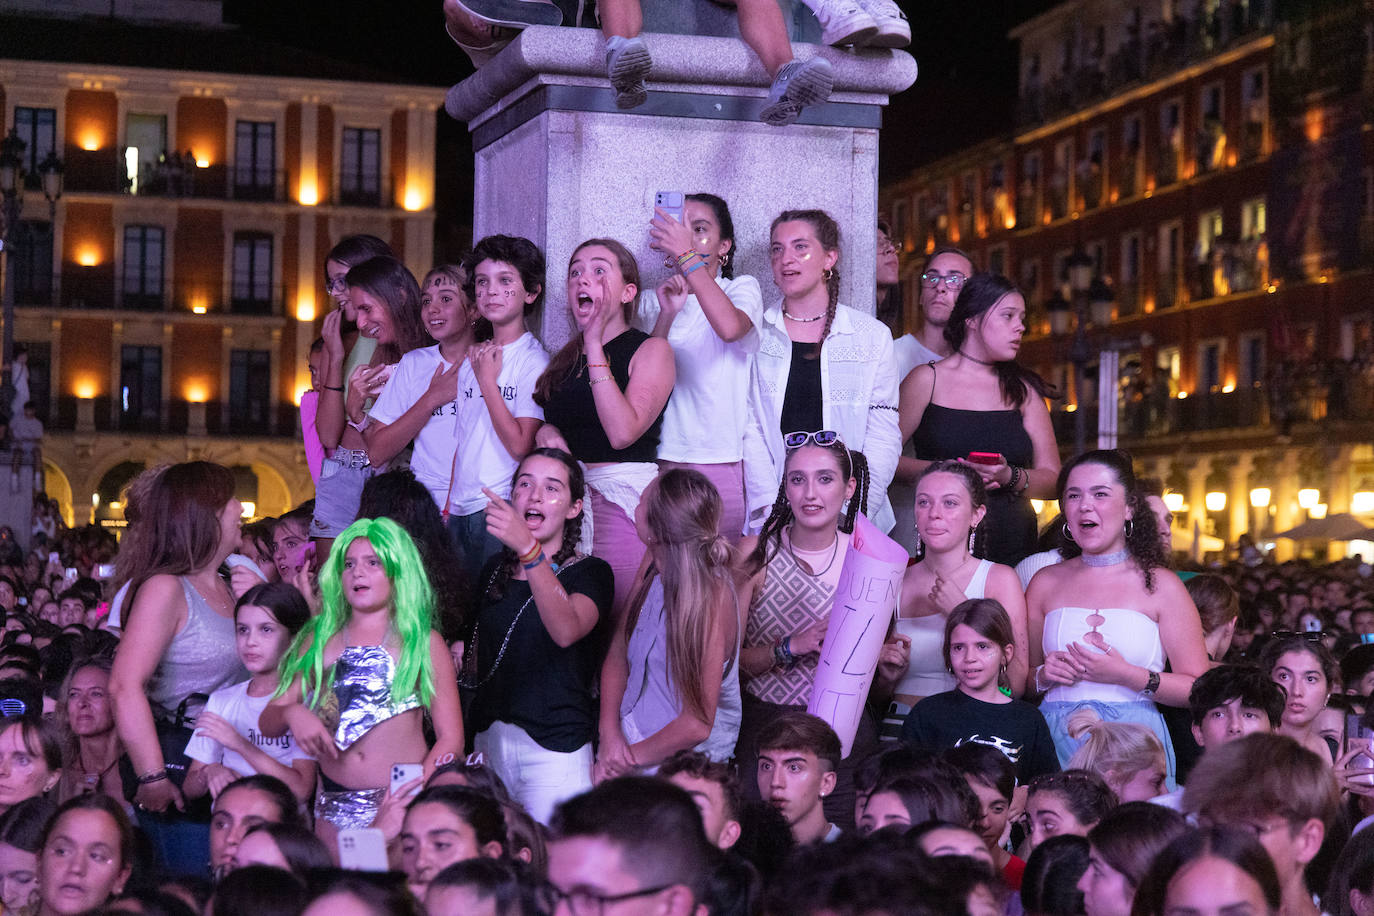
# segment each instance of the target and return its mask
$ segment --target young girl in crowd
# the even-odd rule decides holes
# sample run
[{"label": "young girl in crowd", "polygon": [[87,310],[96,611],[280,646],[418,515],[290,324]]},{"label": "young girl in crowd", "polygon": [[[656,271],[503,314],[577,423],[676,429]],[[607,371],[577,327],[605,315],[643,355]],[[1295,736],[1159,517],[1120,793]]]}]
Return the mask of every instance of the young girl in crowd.
[{"label": "young girl in crowd", "polygon": [[986,493],[981,477],[967,465],[954,461],[942,461],[929,464],[917,479],[915,496],[916,540],[925,547],[920,561],[906,569],[895,629],[899,646],[906,648],[907,662],[895,687],[889,717],[898,729],[907,712],[922,699],[954,688],[954,679],[947,656],[941,665],[940,647],[951,608],[968,599],[995,598],[1010,620],[1014,651],[1004,662],[1005,683],[999,678],[994,686],[1004,686],[1017,698],[1024,691],[1028,654],[1024,595],[1013,569],[974,556],[974,547],[986,513]]},{"label": "young girl in crowd", "polygon": [[546,423],[536,435],[537,445],[562,449],[587,466],[586,482],[591,494],[592,554],[607,560],[615,575],[615,607],[623,607],[645,551],[634,528],[635,511],[645,488],[658,472],[656,460],[664,409],[673,388],[675,371],[671,346],[629,326],[638,304],[640,270],[632,254],[619,241],[592,238],[575,249],[568,269],[567,298],[577,333],[552,359],[537,384],[536,401],[544,407]]},{"label": "young girl in crowd", "polygon": [[635,523],[649,551],[626,616],[617,622],[601,676],[600,744],[594,777],[597,781],[654,767],[679,750],[694,749],[721,763],[732,757],[740,725],[739,655],[741,619],[732,576],[733,549],[719,531],[721,498],[706,476],[692,470],[670,469],[648,486],[640,504]]},{"label": "young girl in crowd", "polygon": [[411,889],[417,898],[423,899],[429,884],[442,868],[457,862],[478,857],[499,858],[505,855],[506,828],[499,803],[485,794],[461,786],[439,786],[424,789],[410,802],[400,836],[402,865]]},{"label": "young girl in crowd", "polygon": [[614,590],[611,569],[601,558],[580,556],[576,547],[585,513],[585,487],[579,465],[562,450],[536,448],[519,464],[510,487],[510,503],[494,495],[486,510],[487,530],[506,547],[483,573],[474,633],[467,641],[462,685],[471,691],[468,712],[476,749],[518,800],[540,821],[546,823],[557,803],[590,787],[597,714],[593,685],[602,653],[598,624],[610,614]]},{"label": "young girl in crowd", "polygon": [[259,729],[259,718],[273,696],[280,680],[278,665],[294,638],[310,618],[309,606],[294,586],[279,583],[254,586],[239,599],[234,613],[238,656],[251,676],[247,681],[213,692],[196,722],[195,735],[185,749],[192,761],[183,788],[187,797],[195,798],[208,792],[216,797],[225,786],[239,778],[258,772],[273,776],[289,786],[298,799],[307,800],[315,788],[317,767],[314,760],[301,749],[290,734],[268,739]]},{"label": "young girl in crowd", "polygon": [[276,778],[260,773],[233,781],[221,791],[214,801],[209,842],[209,862],[213,879],[218,880],[240,864],[237,860],[239,845],[252,827],[263,823],[301,825],[303,821],[299,803],[290,789]]},{"label": "young girl in crowd", "polygon": [[1279,732],[1293,738],[1326,760],[1334,761],[1340,754],[1340,745],[1333,739],[1324,737],[1318,729],[1318,720],[1332,693],[1339,685],[1339,669],[1330,652],[1318,637],[1320,633],[1304,634],[1273,639],[1266,644],[1260,656],[1259,665],[1271,679],[1284,689],[1287,697]]},{"label": "young girl in crowd", "polygon": [[58,694],[57,722],[64,735],[63,769],[58,789],[58,801],[63,801],[80,794],[99,792],[123,801],[124,793],[118,765],[124,753],[115,725],[108,685],[111,665],[110,659],[96,656],[73,664]]},{"label": "young girl in crowd", "polygon": [[954,607],[945,623],[942,651],[945,666],[952,672],[956,687],[918,702],[907,717],[900,737],[911,746],[936,750],[952,749],[971,739],[994,745],[1016,764],[1018,779],[1023,783],[1041,774],[1060,770],[1052,738],[1042,715],[1035,706],[1002,692],[1007,685],[1007,669],[1015,651],[1013,627],[1009,616],[997,600],[990,598],[967,599]]},{"label": "young girl in crowd", "polygon": [[459,265],[441,265],[428,272],[421,287],[420,312],[426,331],[438,343],[404,353],[369,412],[363,435],[371,464],[380,468],[414,442],[410,466],[417,480],[426,487],[441,511],[446,512],[455,469],[455,451],[459,428],[456,419],[458,407],[456,377],[474,341],[476,314],[463,288],[466,275]]},{"label": "young girl in crowd", "polygon": [[985,743],[981,740],[971,740],[944,753],[944,759],[962,773],[979,802],[979,817],[972,826],[979,832],[992,859],[993,866],[1010,890],[1019,890],[1026,862],[1004,847],[1018,783],[1016,765],[997,744]]},{"label": "young girl in crowd", "polygon": [[120,805],[108,796],[93,793],[72,799],[62,805],[45,830],[38,870],[39,892],[38,916],[76,916],[96,911],[112,896],[121,893],[133,867],[135,844],[133,828]]},{"label": "young girl in crowd", "polygon": [[1026,805],[1027,844],[1030,851],[1049,837],[1068,834],[1084,836],[1118,803],[1114,794],[1098,774],[1083,770],[1066,770],[1059,773],[1045,774],[1034,778],[1029,784]]},{"label": "young girl in crowd", "polygon": [[1186,820],[1177,812],[1160,805],[1122,799],[1122,804],[1103,818],[1087,835],[1090,843],[1089,866],[1077,885],[1083,891],[1086,916],[1130,916],[1136,891],[1155,857],[1166,846],[1189,830]]},{"label": "young girl in crowd", "polygon": [[762,317],[762,295],[757,280],[748,275],[735,276],[732,261],[736,245],[732,218],[725,200],[710,194],[687,195],[683,223],[658,210],[649,230],[655,248],[668,255],[664,262],[675,266],[675,273],[657,289],[657,295],[644,295],[639,327],[669,341],[675,358],[676,382],[665,412],[658,454],[660,467],[689,467],[703,473],[719,491],[723,502],[720,532],[736,544],[744,529],[743,444],[747,417],[750,371],[758,344],[756,329]]},{"label": "young girl in crowd", "polygon": [[[422,762],[427,776],[440,758],[462,752],[463,740],[455,673],[447,646],[433,627],[433,597],[417,551],[406,532],[388,519],[363,519],[349,526],[337,540],[319,577],[323,609],[300,633],[282,664],[278,693],[261,715],[260,728],[269,739],[282,736],[289,729],[298,746],[319,760],[324,790],[316,800],[317,829],[328,846],[337,828],[369,826],[387,789],[391,764]],[[426,747],[420,707],[428,709],[435,734],[433,747]]]},{"label": "young girl in crowd", "polygon": [[[740,603],[748,608],[740,668],[744,690],[740,734],[735,753],[743,774],[756,771],[756,732],[783,712],[805,709],[810,699],[819,653],[856,517],[870,483],[864,453],[849,450],[837,433],[823,430],[814,434],[799,432],[788,437],[781,482],[776,488],[773,510],[757,537],[743,539]],[[835,791],[826,797],[826,816],[832,824],[852,824],[854,816],[853,761],[864,757],[876,738],[876,726],[865,716],[849,757],[840,764]],[[741,785],[750,796],[757,791],[756,780],[744,778]]]},{"label": "young girl in crowd", "polygon": [[1141,724],[1126,722],[1103,722],[1090,710],[1080,710],[1071,717],[1068,724],[1069,736],[1082,742],[1068,762],[1068,768],[1096,772],[1113,791],[1120,803],[1150,800],[1162,794],[1167,762],[1164,749],[1154,732]]},{"label": "young girl in crowd", "polygon": [[1051,499],[1060,459],[1044,398],[1051,390],[1037,374],[1015,362],[1024,330],[1025,304],[1023,296],[1004,276],[984,272],[964,280],[943,334],[953,353],[942,360],[915,368],[901,384],[901,440],[911,437],[916,457],[901,459],[903,479],[913,479],[927,462],[943,459],[966,461],[977,452],[996,456],[989,463],[970,462],[983,478],[990,494],[985,557],[1012,566],[1034,550],[1037,523],[1029,498]]},{"label": "young girl in crowd", "polygon": [[[1064,538],[1079,545],[1082,555],[1042,569],[1032,580],[1027,595],[1033,687],[1046,695],[1040,709],[1050,726],[1061,762],[1066,764],[1079,742],[1069,735],[1068,718],[1078,709],[1107,703],[1112,721],[1136,721],[1152,729],[1169,756],[1168,779],[1174,776],[1172,744],[1156,703],[1186,706],[1193,679],[1208,668],[1199,616],[1179,578],[1171,573],[1152,513],[1137,490],[1130,458],[1118,450],[1096,450],[1074,458],[1061,472],[1057,489],[1065,517]],[[1065,606],[1070,595],[1075,605]]]},{"label": "young girl in crowd", "polygon": [[37,866],[44,830],[58,808],[54,803],[44,798],[33,798],[12,806],[0,819],[0,901],[6,914],[31,914],[38,893]]},{"label": "young girl in crowd", "polygon": [[853,449],[863,451],[870,463],[872,487],[859,508],[884,531],[890,530],[894,520],[885,495],[902,448],[897,422],[897,380],[891,333],[884,324],[839,302],[840,231],[835,221],[822,210],[783,211],[771,224],[770,253],[774,281],[782,295],[781,302],[766,309],[758,328],[760,339],[750,396],[749,418],[745,446],[745,478],[750,531],[757,532],[774,503],[787,452],[783,439],[788,433],[833,430]]},{"label": "young girl in crowd", "polygon": [[343,347],[337,322],[326,321],[323,331],[326,342],[327,363],[317,423],[321,441],[329,453],[319,476],[311,535],[318,540],[331,540],[355,519],[363,484],[376,470],[370,461],[363,433],[371,401],[380,392],[403,355],[430,342],[420,315],[420,290],[408,269],[393,257],[375,257],[351,267],[346,276],[350,306],[356,311],[360,335],[376,341],[376,348],[367,365],[345,376]]}]

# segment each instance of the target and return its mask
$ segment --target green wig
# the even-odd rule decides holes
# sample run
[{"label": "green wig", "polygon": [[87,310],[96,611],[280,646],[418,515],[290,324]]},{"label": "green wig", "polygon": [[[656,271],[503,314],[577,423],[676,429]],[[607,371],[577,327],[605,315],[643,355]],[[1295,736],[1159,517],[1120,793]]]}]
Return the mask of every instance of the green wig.
[{"label": "green wig", "polygon": [[281,663],[281,680],[275,696],[283,695],[297,676],[301,676],[303,695],[311,709],[317,709],[332,688],[333,665],[326,672],[323,660],[328,641],[346,626],[353,610],[343,597],[341,578],[346,551],[359,537],[370,542],[392,587],[391,622],[399,637],[401,655],[390,690],[393,704],[418,694],[423,705],[429,706],[434,692],[434,674],[429,641],[433,626],[434,596],[417,549],[408,533],[389,518],[355,520],[335,541],[319,577],[322,611],[304,626]]}]

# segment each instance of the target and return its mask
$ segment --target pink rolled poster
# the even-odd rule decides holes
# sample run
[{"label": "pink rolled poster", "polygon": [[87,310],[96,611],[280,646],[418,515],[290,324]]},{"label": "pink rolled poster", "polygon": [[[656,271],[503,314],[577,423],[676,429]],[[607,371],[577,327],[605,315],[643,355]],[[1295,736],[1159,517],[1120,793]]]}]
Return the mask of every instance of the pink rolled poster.
[{"label": "pink rolled poster", "polygon": [[841,570],[814,681],[808,712],[827,721],[841,739],[844,757],[850,753],[864,705],[876,671],[877,662],[897,606],[898,595],[908,558],[904,548],[876,528],[865,516],[859,514]]}]

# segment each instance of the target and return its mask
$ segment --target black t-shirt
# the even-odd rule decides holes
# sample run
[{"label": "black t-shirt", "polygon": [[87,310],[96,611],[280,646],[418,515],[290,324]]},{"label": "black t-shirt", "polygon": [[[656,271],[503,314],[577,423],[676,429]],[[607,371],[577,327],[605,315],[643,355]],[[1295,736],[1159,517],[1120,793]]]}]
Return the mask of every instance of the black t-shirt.
[{"label": "black t-shirt", "polygon": [[[566,753],[579,749],[594,738],[599,706],[591,691],[603,657],[605,624],[609,619],[614,590],[612,571],[604,560],[588,556],[564,568],[558,576],[567,593],[586,595],[597,607],[600,621],[587,636],[565,649],[553,641],[544,626],[527,581],[511,579],[501,600],[481,605],[477,621],[477,682],[469,709],[469,727],[474,735],[501,721],[516,725],[547,750]],[[486,566],[479,582],[488,583],[499,555]],[[507,645],[498,667],[492,670],[504,641]]]},{"label": "black t-shirt", "polygon": [[[636,441],[618,450],[611,444],[596,408],[591,378],[606,378],[606,368],[589,368],[584,354],[577,359],[573,371],[554,388],[544,408],[544,419],[559,429],[574,457],[583,462],[652,462],[656,459],[665,407]],[[603,349],[610,375],[622,392],[628,389],[630,378],[630,363],[640,347],[651,336],[635,328],[630,328],[604,344]]]},{"label": "black t-shirt", "polygon": [[817,344],[793,342],[791,362],[780,417],[780,431],[784,436],[795,431],[817,432],[821,430],[824,424],[821,367],[821,358],[816,355]]},{"label": "black t-shirt", "polygon": [[1022,700],[1012,699],[1010,703],[998,704],[983,702],[956,689],[922,699],[909,713],[901,733],[902,741],[914,747],[938,751],[970,742],[982,743],[998,748],[1016,764],[1018,784],[1024,784],[1037,775],[1058,772],[1060,768],[1052,737],[1043,716],[1035,706]]}]

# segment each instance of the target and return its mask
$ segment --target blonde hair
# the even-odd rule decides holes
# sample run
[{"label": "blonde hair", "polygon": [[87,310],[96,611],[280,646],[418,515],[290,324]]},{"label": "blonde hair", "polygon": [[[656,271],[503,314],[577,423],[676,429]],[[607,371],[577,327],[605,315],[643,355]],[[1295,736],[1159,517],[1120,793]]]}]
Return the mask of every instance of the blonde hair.
[{"label": "blonde hair", "polygon": [[657,478],[646,495],[646,521],[656,563],[635,595],[626,620],[626,635],[633,631],[654,573],[662,578],[670,675],[685,709],[705,718],[703,677],[716,677],[719,673],[702,671],[703,655],[715,628],[714,610],[721,601],[734,599],[733,575],[734,549],[718,532],[723,503],[717,490],[701,472],[688,469],[671,469]]},{"label": "blonde hair", "polygon": [[1066,768],[1089,770],[1098,774],[1116,791],[1137,773],[1167,759],[1164,747],[1152,730],[1138,723],[1102,721],[1092,710],[1082,709],[1072,714],[1067,721],[1067,734],[1075,740],[1087,736],[1070,759]]}]

